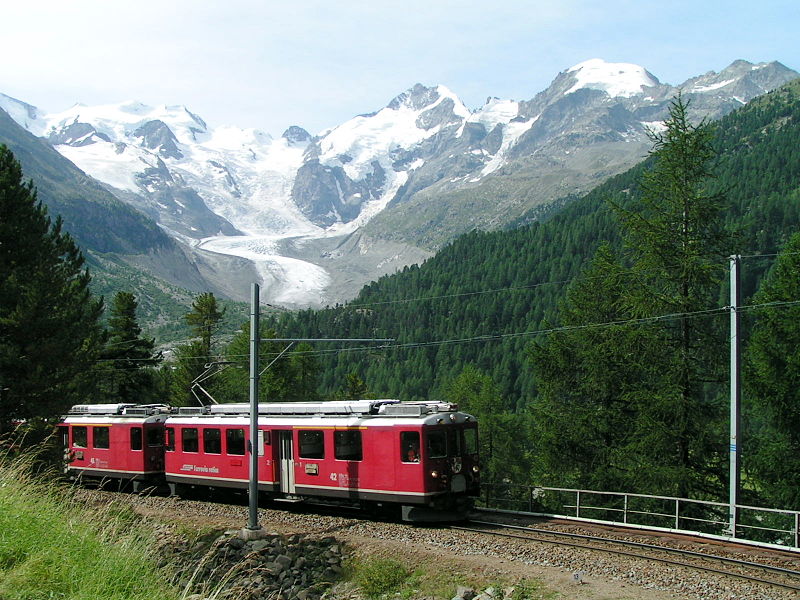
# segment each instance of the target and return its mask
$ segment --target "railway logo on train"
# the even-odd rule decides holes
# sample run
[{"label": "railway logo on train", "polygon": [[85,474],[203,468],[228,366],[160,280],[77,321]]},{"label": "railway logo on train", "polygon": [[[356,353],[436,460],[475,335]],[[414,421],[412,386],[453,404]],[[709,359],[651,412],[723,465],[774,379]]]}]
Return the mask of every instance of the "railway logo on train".
[{"label": "railway logo on train", "polygon": [[319,501],[367,507],[397,507],[406,521],[436,521],[464,518],[480,489],[477,421],[453,404],[438,402],[401,402],[396,399],[322,402],[259,403],[258,432],[254,445],[249,438],[250,405],[242,403],[176,408],[165,405],[107,404],[74,405],[59,424],[64,444],[67,474],[73,479],[113,480],[130,484],[135,492],[150,487],[168,489],[172,495],[183,495],[194,489],[247,489],[249,481],[249,451],[258,452],[258,492],[269,498],[299,501]]}]

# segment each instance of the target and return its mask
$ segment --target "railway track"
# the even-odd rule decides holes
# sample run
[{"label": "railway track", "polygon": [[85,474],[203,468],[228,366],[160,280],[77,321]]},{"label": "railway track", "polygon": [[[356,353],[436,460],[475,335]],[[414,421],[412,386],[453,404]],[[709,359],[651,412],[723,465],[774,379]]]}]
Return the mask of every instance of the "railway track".
[{"label": "railway track", "polygon": [[478,520],[471,520],[468,525],[460,526],[452,525],[450,529],[519,540],[559,545],[650,561],[655,561],[672,566],[702,571],[725,577],[732,577],[750,582],[796,592],[800,592],[800,571],[783,567],[667,546],[547,529]]}]

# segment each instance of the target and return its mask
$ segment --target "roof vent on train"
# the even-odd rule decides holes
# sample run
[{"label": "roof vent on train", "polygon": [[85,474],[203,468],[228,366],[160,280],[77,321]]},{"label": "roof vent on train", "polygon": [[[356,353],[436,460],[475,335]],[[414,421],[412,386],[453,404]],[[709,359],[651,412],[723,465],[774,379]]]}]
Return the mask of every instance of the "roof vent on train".
[{"label": "roof vent on train", "polygon": [[71,415],[149,415],[161,413],[167,413],[171,411],[171,406],[160,404],[152,404],[144,405],[128,403],[117,403],[115,404],[81,404],[72,406],[67,413]]},{"label": "roof vent on train", "polygon": [[458,406],[450,403],[436,402],[408,402],[381,406],[379,410],[379,414],[387,416],[421,416],[441,412],[450,412],[458,410]]},{"label": "roof vent on train", "polygon": [[[359,400],[355,401],[300,402],[270,403],[259,403],[257,412],[261,415],[281,416],[314,415],[371,415],[378,414],[381,407],[390,404],[397,404],[400,400]],[[250,403],[231,403],[229,404],[217,404],[206,407],[209,413],[217,415],[250,414]]]},{"label": "roof vent on train", "polygon": [[191,407],[178,407],[177,411],[179,415],[204,415],[210,413],[209,406],[193,406]]}]

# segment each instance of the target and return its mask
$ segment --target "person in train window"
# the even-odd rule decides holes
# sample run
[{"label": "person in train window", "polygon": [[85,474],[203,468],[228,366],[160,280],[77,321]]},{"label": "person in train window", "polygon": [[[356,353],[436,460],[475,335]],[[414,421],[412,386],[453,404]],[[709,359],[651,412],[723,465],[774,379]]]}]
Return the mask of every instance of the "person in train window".
[{"label": "person in train window", "polygon": [[413,431],[405,431],[400,434],[401,457],[402,462],[420,462],[420,437],[419,432]]}]

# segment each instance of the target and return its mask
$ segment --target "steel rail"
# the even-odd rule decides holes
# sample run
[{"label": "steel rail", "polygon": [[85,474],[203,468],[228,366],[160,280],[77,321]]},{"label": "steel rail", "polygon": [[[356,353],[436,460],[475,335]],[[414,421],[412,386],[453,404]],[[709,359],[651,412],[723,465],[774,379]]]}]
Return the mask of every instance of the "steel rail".
[{"label": "steel rail", "polygon": [[632,547],[670,554],[676,554],[693,558],[716,561],[735,566],[773,572],[785,576],[798,578],[798,584],[782,582],[696,564],[627,551],[569,542],[488,530],[477,527],[461,526],[450,526],[451,529],[473,532],[502,537],[554,544],[648,560],[653,560],[667,564],[714,573],[719,575],[737,578],[783,588],[800,591],[800,572],[770,565],[680,549],[610,538],[600,538],[594,536],[511,525],[500,523],[469,520],[476,525],[523,531],[543,535],[547,535]]}]

